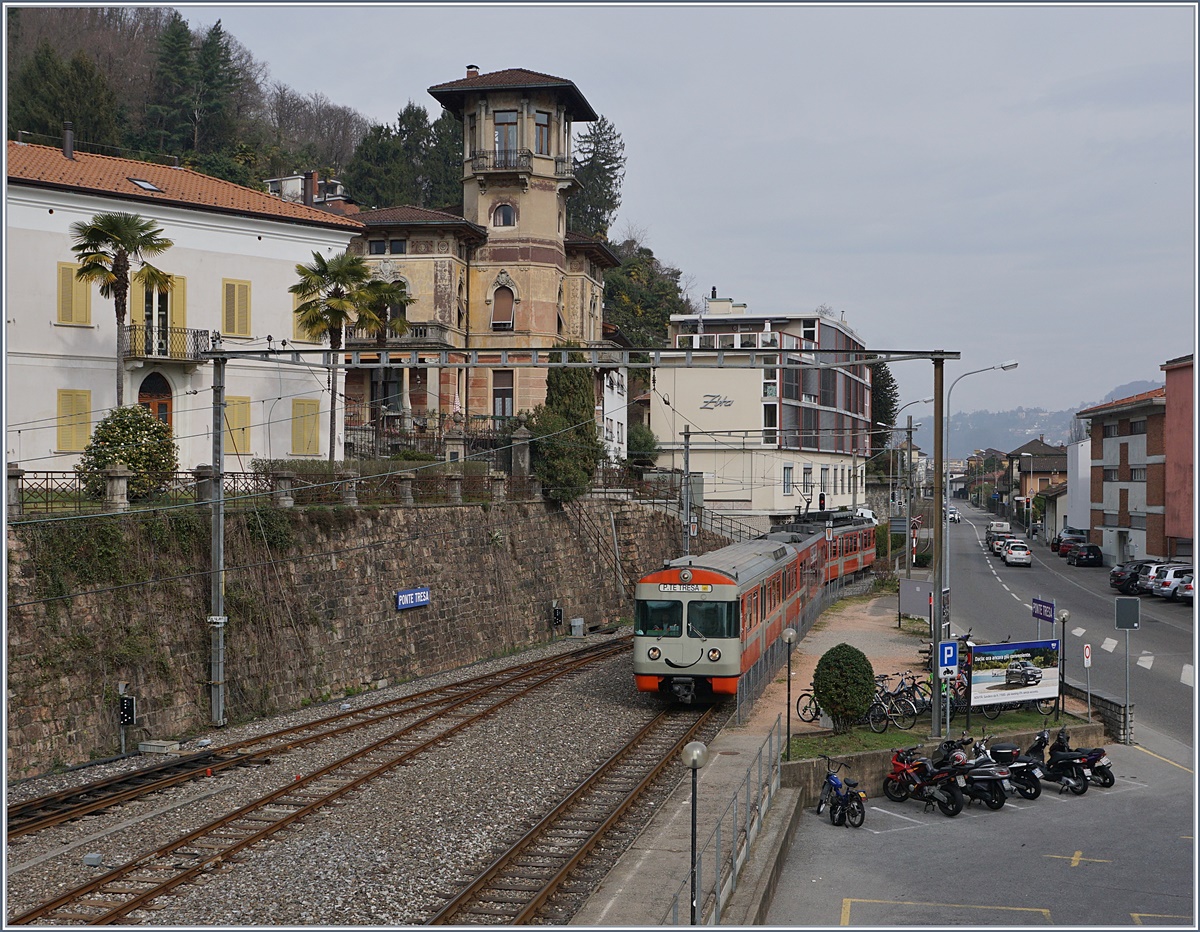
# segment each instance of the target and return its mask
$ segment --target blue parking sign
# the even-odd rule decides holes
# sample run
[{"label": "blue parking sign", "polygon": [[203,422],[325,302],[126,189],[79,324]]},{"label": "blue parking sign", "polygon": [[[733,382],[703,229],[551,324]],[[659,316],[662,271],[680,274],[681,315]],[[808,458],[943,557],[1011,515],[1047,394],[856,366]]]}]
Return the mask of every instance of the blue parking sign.
[{"label": "blue parking sign", "polygon": [[944,670],[951,669],[957,670],[958,664],[958,641],[945,641],[938,644],[939,668]]}]

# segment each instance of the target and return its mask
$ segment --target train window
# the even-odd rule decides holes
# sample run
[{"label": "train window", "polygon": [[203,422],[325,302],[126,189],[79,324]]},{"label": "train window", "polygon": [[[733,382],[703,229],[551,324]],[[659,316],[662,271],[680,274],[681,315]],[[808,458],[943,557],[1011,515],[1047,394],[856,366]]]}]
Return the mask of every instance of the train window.
[{"label": "train window", "polygon": [[634,634],[639,636],[666,637],[682,637],[682,603],[677,600],[638,600],[635,604]]},{"label": "train window", "polygon": [[726,638],[739,637],[738,602],[717,602],[693,601],[688,604],[688,625],[690,635],[708,638]]}]

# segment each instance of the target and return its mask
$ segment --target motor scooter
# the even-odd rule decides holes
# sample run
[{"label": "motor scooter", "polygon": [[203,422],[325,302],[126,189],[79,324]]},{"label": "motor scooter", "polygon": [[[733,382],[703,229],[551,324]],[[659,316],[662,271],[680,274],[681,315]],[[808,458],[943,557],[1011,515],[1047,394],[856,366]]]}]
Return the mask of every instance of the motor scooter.
[{"label": "motor scooter", "polygon": [[1041,796],[1041,779],[1044,773],[1041,763],[1028,755],[1021,754],[1018,745],[1011,743],[999,743],[989,748],[986,743],[995,736],[985,735],[975,742],[974,751],[976,755],[984,754],[999,764],[1010,769],[1010,780],[1017,793],[1026,799],[1032,800]]},{"label": "motor scooter", "polygon": [[[989,809],[998,810],[1004,806],[1008,795],[1016,792],[1010,780],[1010,772],[1007,767],[1001,766],[984,753],[971,759],[964,754],[964,760],[951,764],[951,772],[957,777],[961,775],[965,780],[960,784],[967,799],[982,801]],[[964,732],[963,738],[956,742],[944,742],[942,748],[947,744],[963,749],[972,747],[974,739]],[[932,762],[939,764],[939,759],[936,755]]]},{"label": "motor scooter", "polygon": [[1040,763],[1045,771],[1042,778],[1045,782],[1059,785],[1061,792],[1068,790],[1076,795],[1083,795],[1087,791],[1090,781],[1090,768],[1087,764],[1087,756],[1075,751],[1050,751],[1047,759],[1047,750],[1049,743],[1048,728],[1043,728],[1037,735],[1033,743],[1027,750],[1026,754]]},{"label": "motor scooter", "polygon": [[1090,770],[1089,780],[1093,784],[1105,788],[1113,786],[1115,782],[1115,777],[1111,768],[1111,761],[1103,747],[1071,749],[1069,745],[1069,735],[1064,724],[1060,729],[1055,741],[1051,746],[1051,751],[1079,753],[1085,755],[1087,766]]}]

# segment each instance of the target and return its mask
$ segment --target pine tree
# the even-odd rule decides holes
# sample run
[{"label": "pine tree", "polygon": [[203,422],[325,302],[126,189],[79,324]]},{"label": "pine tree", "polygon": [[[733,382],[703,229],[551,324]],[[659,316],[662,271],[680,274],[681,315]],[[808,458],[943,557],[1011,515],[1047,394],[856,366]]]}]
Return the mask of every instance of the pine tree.
[{"label": "pine tree", "polygon": [[883,452],[889,445],[890,433],[883,428],[893,427],[898,411],[899,391],[887,364],[881,362],[870,365],[871,375],[871,404],[872,416],[871,455],[876,456]]},{"label": "pine tree", "polygon": [[100,146],[116,146],[120,143],[122,118],[117,98],[104,76],[86,54],[77,51],[69,63],[64,62],[49,42],[42,41],[33,56],[16,76],[9,90],[8,133],[14,138],[19,130],[57,138],[62,134],[64,121],[72,121],[77,145],[84,148],[89,143]]},{"label": "pine tree", "polygon": [[380,207],[403,205],[426,206],[426,187],[424,183],[422,167],[430,142],[431,133],[425,109],[410,101],[398,115],[395,125],[377,125],[370,127],[343,172],[343,179],[353,197],[363,206]]},{"label": "pine tree", "polygon": [[670,315],[691,313],[691,306],[680,286],[681,271],[665,265],[656,258],[651,250],[631,237],[615,247],[614,251],[622,260],[621,265],[605,272],[605,319],[616,326],[636,346],[652,347],[665,345]]},{"label": "pine tree", "polygon": [[191,109],[196,67],[191,31],[177,10],[159,38],[159,48],[151,98],[147,108],[146,146],[155,151],[169,153],[181,153],[190,147],[193,140],[192,123],[189,114]]},{"label": "pine tree", "polygon": [[206,33],[196,52],[189,118],[192,130],[191,148],[197,152],[212,153],[235,145],[234,95],[238,82],[228,39],[219,20]]},{"label": "pine tree", "polygon": [[426,185],[426,206],[435,209],[462,204],[463,193],[463,137],[461,123],[448,111],[443,111],[441,115],[431,126],[429,144],[422,162],[422,172]]},{"label": "pine tree", "polygon": [[574,163],[574,176],[579,188],[571,196],[568,202],[567,226],[570,230],[590,236],[607,237],[607,232],[621,203],[621,188],[625,172],[624,142],[610,121],[602,115],[578,138]]}]

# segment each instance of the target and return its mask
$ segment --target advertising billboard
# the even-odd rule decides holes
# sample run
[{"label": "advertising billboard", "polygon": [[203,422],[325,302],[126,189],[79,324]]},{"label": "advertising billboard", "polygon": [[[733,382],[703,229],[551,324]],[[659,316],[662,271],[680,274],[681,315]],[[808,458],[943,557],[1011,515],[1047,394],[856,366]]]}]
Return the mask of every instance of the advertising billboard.
[{"label": "advertising billboard", "polygon": [[1055,698],[1059,692],[1060,644],[1059,639],[1034,641],[978,645],[973,646],[971,652],[971,688],[970,705],[985,706],[1003,703]]}]

